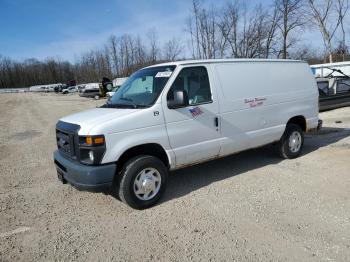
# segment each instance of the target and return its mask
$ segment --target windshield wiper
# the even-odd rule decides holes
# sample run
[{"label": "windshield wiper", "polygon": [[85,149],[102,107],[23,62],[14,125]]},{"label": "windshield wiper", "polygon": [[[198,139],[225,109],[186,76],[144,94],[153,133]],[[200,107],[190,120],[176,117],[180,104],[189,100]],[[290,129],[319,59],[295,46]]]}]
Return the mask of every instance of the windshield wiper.
[{"label": "windshield wiper", "polygon": [[150,107],[148,105],[140,104],[119,104],[107,103],[103,105],[99,108],[126,108],[137,109],[146,108]]},{"label": "windshield wiper", "polygon": [[140,104],[134,104],[135,108],[147,108],[151,106]]},{"label": "windshield wiper", "polygon": [[135,109],[136,107],[136,105],[130,104],[108,104],[108,103],[103,105],[99,108],[122,108]]},{"label": "windshield wiper", "polygon": [[134,101],[130,98],[128,98],[122,97],[118,99],[132,102]]}]

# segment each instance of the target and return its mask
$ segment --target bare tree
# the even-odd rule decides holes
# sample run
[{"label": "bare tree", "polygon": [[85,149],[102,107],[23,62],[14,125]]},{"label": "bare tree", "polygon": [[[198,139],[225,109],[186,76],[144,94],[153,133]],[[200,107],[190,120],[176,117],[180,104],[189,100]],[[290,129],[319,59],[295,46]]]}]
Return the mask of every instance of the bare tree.
[{"label": "bare tree", "polygon": [[288,56],[288,50],[295,42],[295,40],[290,38],[290,34],[297,29],[305,25],[305,21],[304,17],[302,13],[303,0],[276,0],[277,7],[281,17],[280,23],[278,24],[278,28],[280,29],[282,41],[282,47],[280,53],[281,57],[285,60]]},{"label": "bare tree", "polygon": [[276,43],[276,33],[277,25],[279,20],[277,7],[273,8],[271,13],[267,8],[265,10],[261,5],[257,5],[254,9],[249,8],[249,12],[246,4],[237,0],[234,2],[229,2],[225,5],[219,21],[218,26],[224,40],[223,44],[228,51],[229,56],[237,57],[238,58],[243,57],[252,58],[269,57]]},{"label": "bare tree", "polygon": [[151,29],[148,33],[147,35],[149,43],[149,60],[151,63],[155,63],[157,60],[160,52],[158,42],[158,37],[157,33],[155,29]]},{"label": "bare tree", "polygon": [[193,51],[193,58],[207,59],[216,58],[218,50],[217,40],[217,36],[218,32],[216,11],[212,5],[208,10],[202,7],[199,0],[193,0],[192,5],[192,16],[188,19],[187,23],[187,27],[189,32],[191,36],[191,43]]},{"label": "bare tree", "polygon": [[281,15],[279,11],[278,0],[275,0],[273,4],[272,8],[270,8],[271,12],[268,13],[268,19],[266,25],[267,32],[266,33],[265,55],[265,58],[269,58],[272,51],[275,51],[276,39],[276,35],[278,27],[279,24],[281,19]]},{"label": "bare tree", "polygon": [[178,58],[181,53],[183,49],[183,47],[180,43],[176,38],[172,38],[172,39],[168,41],[164,44],[163,51],[163,59],[167,61],[174,61]]},{"label": "bare tree", "polygon": [[344,26],[344,21],[348,11],[349,7],[349,0],[337,0],[336,11],[339,18],[339,20],[341,32],[342,37],[341,38],[340,44],[342,52],[342,60],[345,61],[345,56],[347,52],[346,39],[346,32]]},{"label": "bare tree", "polygon": [[[329,57],[329,62],[332,63],[333,61],[333,54],[332,56],[333,46],[332,41],[339,26],[341,22],[341,15],[335,13],[334,5],[337,4],[334,0],[322,0],[322,2],[313,0],[308,0],[310,11],[322,35],[325,48],[327,53]],[[341,3],[344,1],[340,1],[337,3]],[[343,15],[343,10],[342,13]]]},{"label": "bare tree", "polygon": [[137,36],[136,41],[135,39],[135,43],[136,61],[135,62],[137,66],[140,66],[146,63],[147,59],[147,56],[145,48],[143,44],[143,42],[140,36]]},{"label": "bare tree", "polygon": [[235,57],[239,57],[238,50],[238,37],[239,39],[238,32],[239,10],[239,3],[240,2],[237,1],[233,2],[228,2],[224,8],[222,14],[222,15],[218,24],[219,29],[222,35],[225,40],[225,45],[228,45],[230,49],[230,54]]},{"label": "bare tree", "polygon": [[118,55],[118,41],[116,36],[115,35],[111,35],[109,39],[108,38],[108,43],[110,47],[110,51],[113,63],[114,69],[115,74],[118,75],[120,74],[119,62]]}]

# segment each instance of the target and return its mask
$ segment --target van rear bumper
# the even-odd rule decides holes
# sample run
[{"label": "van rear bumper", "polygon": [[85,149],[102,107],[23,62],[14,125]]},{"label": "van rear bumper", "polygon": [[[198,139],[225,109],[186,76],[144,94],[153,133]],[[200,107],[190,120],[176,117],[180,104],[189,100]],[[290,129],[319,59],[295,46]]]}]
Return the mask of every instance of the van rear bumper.
[{"label": "van rear bumper", "polygon": [[54,162],[57,170],[58,178],[64,183],[68,183],[79,190],[94,192],[101,192],[109,190],[111,188],[116,170],[116,164],[111,164],[95,166],[89,166],[78,163],[68,159],[62,156],[58,150],[54,152]]}]

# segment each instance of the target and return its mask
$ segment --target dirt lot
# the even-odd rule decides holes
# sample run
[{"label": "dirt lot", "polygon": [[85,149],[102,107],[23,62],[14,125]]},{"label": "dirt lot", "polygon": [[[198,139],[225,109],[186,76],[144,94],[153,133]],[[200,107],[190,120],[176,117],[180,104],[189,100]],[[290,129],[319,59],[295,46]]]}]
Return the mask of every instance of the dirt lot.
[{"label": "dirt lot", "polygon": [[133,210],[109,195],[80,192],[70,186],[59,184],[51,155],[55,149],[55,123],[62,116],[99,105],[102,101],[89,100],[75,95],[62,96],[51,94],[1,94],[0,102],[0,261],[50,261],[54,260],[101,261],[150,261],[154,260],[171,261],[205,260],[224,261],[350,261],[350,107],[320,114],[325,127],[321,133],[306,136],[304,155],[298,159],[281,161],[269,146],[175,172],[170,175],[167,191],[161,203],[153,208],[142,211]]}]

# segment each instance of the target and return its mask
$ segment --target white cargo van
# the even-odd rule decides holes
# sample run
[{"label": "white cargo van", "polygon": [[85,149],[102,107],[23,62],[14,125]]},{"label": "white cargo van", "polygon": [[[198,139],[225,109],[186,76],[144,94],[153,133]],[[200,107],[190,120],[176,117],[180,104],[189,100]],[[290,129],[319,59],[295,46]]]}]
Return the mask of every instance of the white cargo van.
[{"label": "white cargo van", "polygon": [[62,118],[57,122],[56,131],[58,149],[54,154],[54,159],[60,180],[83,190],[100,191],[110,189],[123,201],[134,208],[147,208],[158,201],[165,189],[168,171],[229,155],[244,150],[272,143],[276,144],[282,158],[294,158],[300,155],[304,141],[303,133],[317,128],[319,124],[318,113],[318,92],[315,80],[308,65],[302,61],[236,59],[238,60],[213,60],[183,61],[156,65],[142,69],[133,74],[119,89],[106,105]]}]

